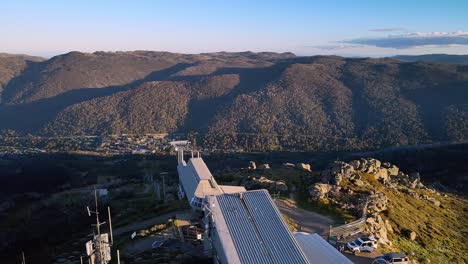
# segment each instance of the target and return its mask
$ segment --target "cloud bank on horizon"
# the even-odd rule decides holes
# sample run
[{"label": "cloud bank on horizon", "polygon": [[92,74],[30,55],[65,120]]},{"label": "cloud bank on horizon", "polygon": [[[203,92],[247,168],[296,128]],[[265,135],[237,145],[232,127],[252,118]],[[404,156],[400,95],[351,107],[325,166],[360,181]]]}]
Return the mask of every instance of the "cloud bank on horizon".
[{"label": "cloud bank on horizon", "polygon": [[[369,46],[379,48],[408,49],[422,47],[447,47],[460,46],[464,45],[468,46],[468,31],[457,31],[455,32],[416,32],[400,34],[391,34],[386,36],[354,38],[354,39],[338,41],[326,45],[306,46],[304,47],[308,47],[326,51],[335,50],[340,50],[354,48],[359,48]],[[404,29],[398,28],[383,28],[379,29],[374,29],[368,30],[375,32],[384,32],[401,31]]]},{"label": "cloud bank on horizon", "polygon": [[468,31],[458,31],[456,32],[419,32],[402,34],[394,35],[389,35],[385,37],[364,38],[360,38],[344,41],[343,43],[368,45],[373,46],[387,48],[403,49],[416,47],[421,46],[437,46],[460,45],[468,45]]}]

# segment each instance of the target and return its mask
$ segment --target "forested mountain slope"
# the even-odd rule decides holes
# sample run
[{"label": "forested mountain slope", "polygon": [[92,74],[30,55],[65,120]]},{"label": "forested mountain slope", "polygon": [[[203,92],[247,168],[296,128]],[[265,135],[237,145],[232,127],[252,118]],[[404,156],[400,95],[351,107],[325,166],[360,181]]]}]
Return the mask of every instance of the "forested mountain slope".
[{"label": "forested mountain slope", "polygon": [[11,80],[5,89],[3,103],[0,109],[1,128],[46,135],[65,135],[173,132],[197,132],[207,143],[216,147],[252,149],[299,149],[303,150],[362,149],[394,145],[466,140],[468,133],[468,67],[462,65],[419,62],[407,62],[391,59],[355,59],[332,56],[297,57],[289,53],[228,53],[224,52],[192,55],[157,52],[135,51],[137,52],[98,53],[88,54],[75,52],[61,55],[26,68],[23,73]]}]

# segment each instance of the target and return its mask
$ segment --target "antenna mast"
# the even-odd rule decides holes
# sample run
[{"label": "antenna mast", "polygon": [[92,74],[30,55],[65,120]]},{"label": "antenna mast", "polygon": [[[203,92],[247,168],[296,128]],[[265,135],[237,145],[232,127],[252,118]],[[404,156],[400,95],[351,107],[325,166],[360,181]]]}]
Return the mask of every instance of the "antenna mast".
[{"label": "antenna mast", "polygon": [[87,209],[89,217],[92,213],[96,215],[96,228],[97,234],[95,234],[93,229],[93,239],[88,241],[85,245],[88,258],[90,264],[106,264],[110,262],[111,258],[111,247],[113,243],[112,227],[110,211],[110,207],[108,207],[109,226],[111,239],[110,237],[111,242],[109,244],[109,237],[108,233],[101,233],[101,225],[105,224],[105,222],[100,222],[99,218],[98,197],[96,188],[94,188],[95,207],[95,211],[91,211],[88,206]]}]

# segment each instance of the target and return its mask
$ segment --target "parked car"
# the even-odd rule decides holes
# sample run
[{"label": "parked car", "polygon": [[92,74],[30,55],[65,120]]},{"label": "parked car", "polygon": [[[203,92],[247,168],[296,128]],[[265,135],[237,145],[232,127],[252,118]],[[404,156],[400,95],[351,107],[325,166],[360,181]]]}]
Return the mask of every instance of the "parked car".
[{"label": "parked car", "polygon": [[351,242],[347,243],[347,248],[354,253],[362,252],[366,251],[368,252],[372,252],[377,249],[377,244],[378,244],[376,239],[372,237],[362,237],[364,238],[359,238]]},{"label": "parked car", "polygon": [[391,264],[395,263],[402,264],[410,264],[410,261],[408,257],[403,253],[387,253],[382,256],[376,257],[372,263],[373,264]]}]

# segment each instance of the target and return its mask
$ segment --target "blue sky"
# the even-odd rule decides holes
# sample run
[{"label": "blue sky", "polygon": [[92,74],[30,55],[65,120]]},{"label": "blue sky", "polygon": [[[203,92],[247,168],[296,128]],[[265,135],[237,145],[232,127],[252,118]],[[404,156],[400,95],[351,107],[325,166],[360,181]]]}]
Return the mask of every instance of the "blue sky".
[{"label": "blue sky", "polygon": [[0,52],[16,53],[49,56],[74,50],[86,52],[128,50],[155,50],[188,53],[223,51],[270,51],[283,52],[290,51],[300,55],[331,54],[350,56],[383,56],[399,54],[416,54],[435,53],[468,54],[468,0],[421,1],[377,0],[361,1],[344,0],[274,1],[200,1],[100,0],[44,0],[40,1],[22,0],[2,0],[0,4],[1,13],[0,20]]}]

